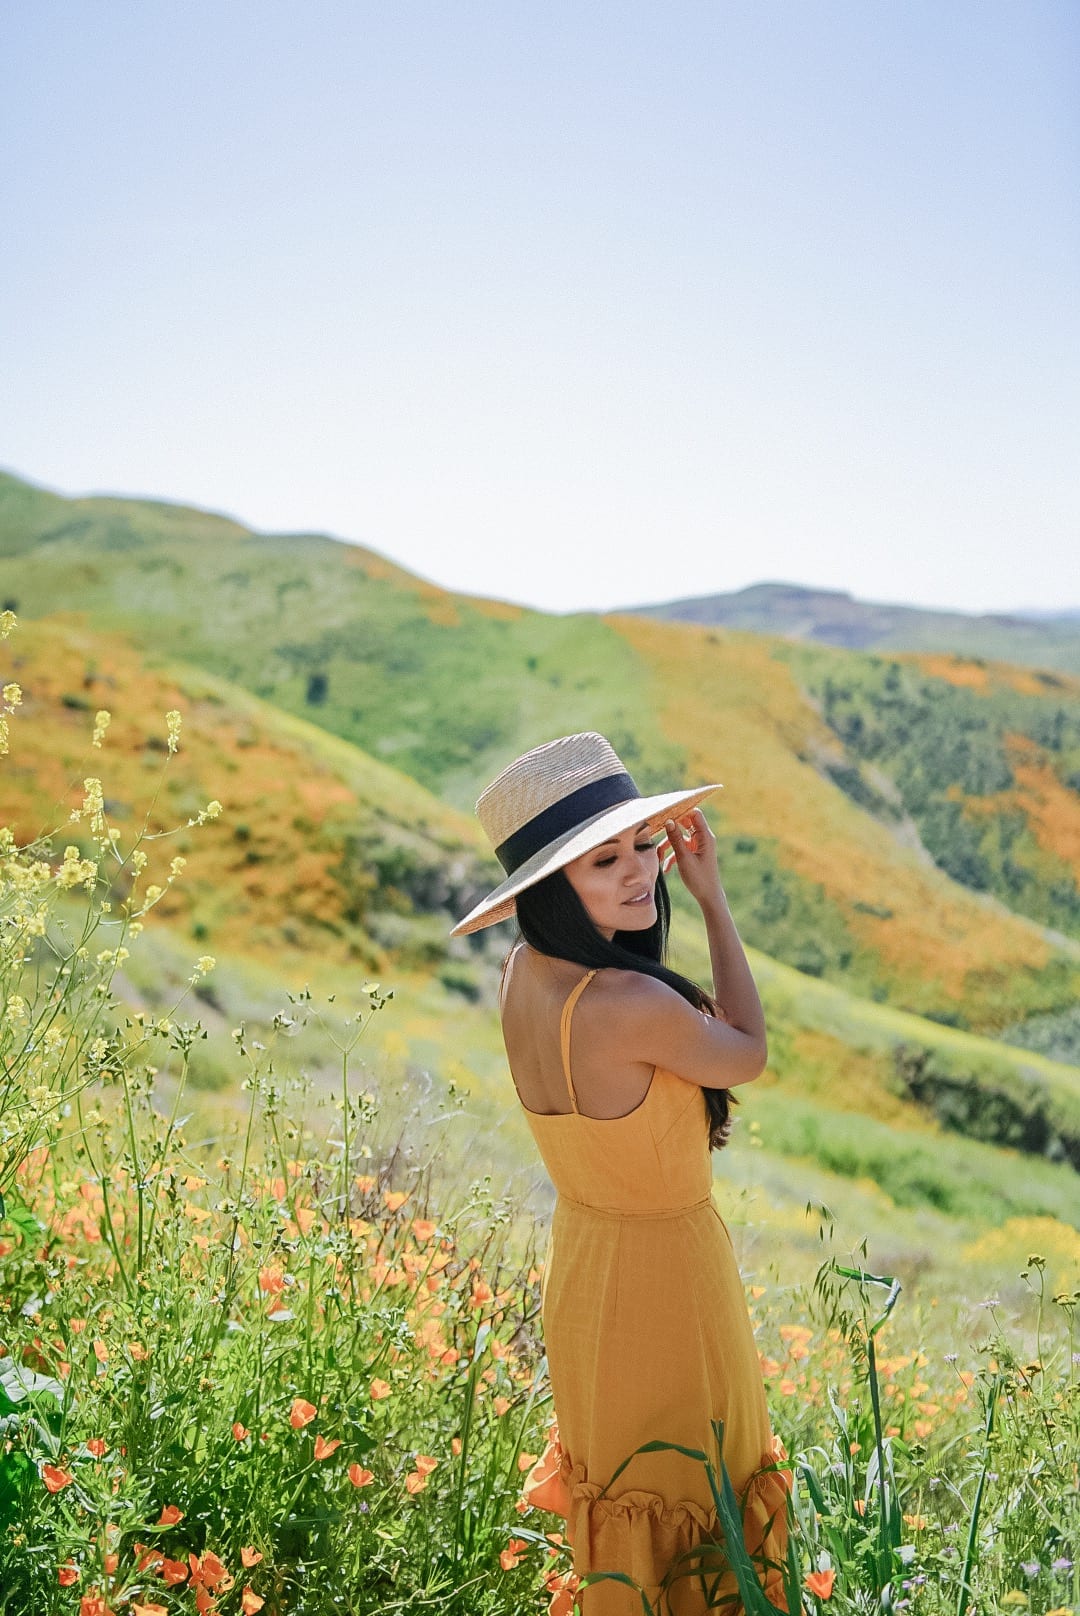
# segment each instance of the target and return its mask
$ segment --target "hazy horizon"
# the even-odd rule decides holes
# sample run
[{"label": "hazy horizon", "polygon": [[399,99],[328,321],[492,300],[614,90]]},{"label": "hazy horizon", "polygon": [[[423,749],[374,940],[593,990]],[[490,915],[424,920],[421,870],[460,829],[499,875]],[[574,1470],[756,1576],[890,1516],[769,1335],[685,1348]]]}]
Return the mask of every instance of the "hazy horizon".
[{"label": "hazy horizon", "polygon": [[0,471],[47,492],[69,499],[92,498],[126,500],[171,505],[223,518],[264,536],[324,537],[340,544],[367,549],[427,582],[457,593],[495,599],[558,615],[572,615],[577,612],[602,614],[665,604],[679,600],[740,593],[763,587],[793,588],[824,594],[836,594],[864,605],[978,616],[1015,616],[1033,619],[1057,619],[1080,618],[1080,604],[1051,608],[1019,605],[983,612],[967,608],[927,604],[901,599],[887,600],[867,597],[842,588],[827,588],[794,578],[760,578],[731,591],[706,591],[700,596],[668,596],[596,606],[583,606],[562,609],[538,606],[517,597],[486,595],[424,573],[388,551],[341,534],[308,527],[277,529],[257,527],[237,512],[221,510],[185,499],[166,499],[150,493],[132,493],[109,489],[65,490],[26,475],[10,465],[0,464]]}]

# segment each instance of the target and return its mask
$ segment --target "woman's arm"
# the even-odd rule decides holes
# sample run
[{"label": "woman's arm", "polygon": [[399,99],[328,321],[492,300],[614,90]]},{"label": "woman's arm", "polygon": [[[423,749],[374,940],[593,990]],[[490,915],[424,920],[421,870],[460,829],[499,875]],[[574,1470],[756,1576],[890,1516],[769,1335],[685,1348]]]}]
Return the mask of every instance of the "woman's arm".
[{"label": "woman's arm", "polygon": [[672,855],[685,886],[701,907],[708,938],[716,1002],[732,1027],[760,1041],[763,1066],[767,1057],[765,1018],[760,999],[720,881],[714,836],[699,808],[677,824],[669,819],[666,829]]},{"label": "woman's arm", "polygon": [[765,1022],[760,999],[719,878],[715,839],[699,809],[677,823],[667,822],[670,853],[688,890],[700,905],[706,925],[714,980],[714,995],[727,1020],[720,1020],[697,1010],[668,985],[635,972],[604,972],[612,999],[613,1054],[624,1059],[659,1065],[704,1088],[732,1087],[754,1080],[764,1069],[767,1058]]}]

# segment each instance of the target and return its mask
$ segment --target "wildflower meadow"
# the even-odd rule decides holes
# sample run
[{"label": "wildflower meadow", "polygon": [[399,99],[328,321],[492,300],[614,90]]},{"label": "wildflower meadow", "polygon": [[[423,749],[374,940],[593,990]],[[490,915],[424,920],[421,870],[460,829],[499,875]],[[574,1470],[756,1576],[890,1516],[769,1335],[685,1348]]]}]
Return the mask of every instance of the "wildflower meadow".
[{"label": "wildflower meadow", "polygon": [[[445,1612],[449,1616],[589,1615],[558,1517],[525,1506],[521,1484],[551,1434],[552,1411],[539,1325],[544,1239],[482,1176],[465,1184],[406,1145],[363,1061],[371,1018],[395,1016],[393,988],[361,978],[348,1001],[292,987],[267,1025],[237,1025],[221,1051],[244,1102],[210,1130],[188,1091],[192,1057],[206,1041],[196,990],[213,978],[215,959],[194,952],[186,990],[166,1013],[141,1009],[123,970],[164,892],[186,877],[150,790],[140,821],[111,824],[107,794],[108,712],[87,722],[85,768],[53,831],[25,844],[0,828],[0,1196],[0,1611],[5,1616],[138,1616]],[[910,1306],[894,1278],[873,1271],[872,1254],[817,1208],[821,1263],[802,1285],[747,1282],[772,1416],[794,1477],[784,1595],[788,1610],[1061,1616],[1080,1607],[1080,1361],[1074,1292],[1049,1292],[1043,1259],[1033,1252],[1025,1271],[1031,1308],[1020,1322],[988,1309],[981,1341],[953,1339],[948,1306]],[[741,1548],[737,1505],[724,1472],[711,1474],[720,1531],[748,1613],[773,1616],[761,1572]],[[315,1029],[336,1053],[333,1102],[314,1108],[296,1056]],[[184,741],[180,712],[162,716],[161,778]],[[20,690],[8,683],[1,745],[17,749]],[[211,798],[182,828],[211,835],[222,806]]]}]

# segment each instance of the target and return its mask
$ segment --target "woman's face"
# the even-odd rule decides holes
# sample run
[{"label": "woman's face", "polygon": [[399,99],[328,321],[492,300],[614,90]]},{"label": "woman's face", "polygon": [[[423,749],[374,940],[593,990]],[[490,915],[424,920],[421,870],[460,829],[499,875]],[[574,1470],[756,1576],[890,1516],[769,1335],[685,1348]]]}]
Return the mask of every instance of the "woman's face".
[{"label": "woman's face", "polygon": [[565,866],[566,876],[598,930],[610,940],[617,931],[645,930],[656,923],[655,889],[659,868],[657,845],[646,824],[629,829]]}]

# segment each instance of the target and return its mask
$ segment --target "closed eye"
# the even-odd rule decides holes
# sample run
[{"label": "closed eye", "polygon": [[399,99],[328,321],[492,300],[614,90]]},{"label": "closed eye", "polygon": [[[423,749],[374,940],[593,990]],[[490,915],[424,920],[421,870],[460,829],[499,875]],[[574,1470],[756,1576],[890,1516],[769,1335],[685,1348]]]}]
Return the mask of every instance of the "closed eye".
[{"label": "closed eye", "polygon": [[[607,867],[615,863],[615,855],[608,855],[594,860],[594,867],[600,868]],[[643,843],[635,844],[635,851],[642,852],[653,850],[658,844],[655,840],[651,839]]]}]

